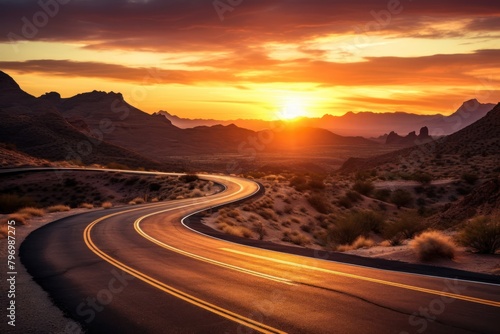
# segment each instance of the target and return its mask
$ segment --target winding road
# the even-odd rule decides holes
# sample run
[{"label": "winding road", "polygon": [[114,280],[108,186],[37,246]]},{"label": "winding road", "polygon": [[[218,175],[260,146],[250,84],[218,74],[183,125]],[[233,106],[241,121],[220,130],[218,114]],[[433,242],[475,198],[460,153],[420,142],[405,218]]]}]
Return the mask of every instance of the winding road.
[{"label": "winding road", "polygon": [[258,247],[237,243],[238,239],[229,237],[224,240],[195,231],[189,221],[191,213],[249,197],[259,192],[259,185],[253,181],[227,176],[203,175],[200,177],[225,185],[225,191],[208,197],[94,211],[65,218],[40,228],[29,235],[21,247],[20,254],[23,263],[34,278],[50,295],[57,306],[91,333],[476,333],[498,333],[500,314],[500,285],[496,282],[486,283],[386,270],[325,260],[324,253],[317,252],[315,257],[299,255],[302,251],[294,247],[278,246],[282,252],[262,248],[258,241],[246,242]]}]

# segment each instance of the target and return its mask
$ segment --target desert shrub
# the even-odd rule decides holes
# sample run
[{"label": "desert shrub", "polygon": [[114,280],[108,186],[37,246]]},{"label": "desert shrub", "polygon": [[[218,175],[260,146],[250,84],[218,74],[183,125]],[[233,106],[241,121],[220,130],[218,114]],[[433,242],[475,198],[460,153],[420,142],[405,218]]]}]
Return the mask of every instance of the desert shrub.
[{"label": "desert shrub", "polygon": [[106,167],[109,169],[128,170],[130,169],[127,165],[120,163],[115,162],[111,162],[106,165]]},{"label": "desert shrub", "polygon": [[34,207],[36,206],[32,199],[28,198],[29,197],[20,196],[16,194],[0,194],[0,213],[12,213],[22,208],[27,207]]},{"label": "desert shrub", "polygon": [[200,189],[196,189],[192,191],[191,196],[192,197],[194,198],[203,197],[203,193]]},{"label": "desert shrub", "polygon": [[191,183],[196,181],[200,179],[199,178],[198,175],[194,174],[186,174],[179,177],[179,179],[183,182],[187,183]]},{"label": "desert shrub", "polygon": [[26,217],[20,214],[16,213],[12,214],[11,213],[8,217],[8,220],[14,220],[16,224],[16,226],[22,225],[26,225],[27,224],[26,219]]},{"label": "desert shrub", "polygon": [[399,208],[410,205],[413,201],[413,197],[410,192],[407,191],[402,189],[398,189],[394,191],[393,191],[391,195],[391,201]]},{"label": "desert shrub", "polygon": [[363,195],[368,196],[373,192],[374,188],[373,183],[369,181],[358,181],[353,185],[352,189],[357,192]]},{"label": "desert shrub", "polygon": [[412,175],[412,179],[422,184],[430,184],[433,179],[431,175],[427,173],[421,172],[420,172]]},{"label": "desert shrub", "polygon": [[267,234],[267,232],[262,222],[258,221],[257,221],[253,223],[252,230],[258,234],[259,238],[259,240],[263,240],[264,238]]},{"label": "desert shrub", "polygon": [[354,250],[362,248],[368,248],[372,247],[376,244],[373,240],[366,238],[363,236],[359,236],[352,244],[348,245],[342,245],[338,247],[337,246],[337,251],[343,252],[345,251]]},{"label": "desert shrub", "polygon": [[296,231],[284,231],[283,234],[282,241],[289,242],[295,244],[295,245],[304,246],[310,243],[311,242],[309,237],[308,237],[303,234]]},{"label": "desert shrub", "polygon": [[285,205],[284,209],[284,213],[288,214],[292,214],[293,212],[293,207],[290,205]]},{"label": "desert shrub", "polygon": [[384,223],[384,218],[380,215],[371,211],[363,211],[361,212],[353,212],[348,215],[334,224],[334,226],[330,228],[330,237],[336,244],[343,245],[351,245],[359,236],[367,236],[371,232],[378,232],[381,230]]},{"label": "desert shrub", "polygon": [[374,198],[378,199],[378,200],[386,202],[390,197],[391,195],[391,190],[389,189],[377,189],[374,193]]},{"label": "desert shrub", "polygon": [[268,208],[260,208],[262,209],[258,209],[255,213],[256,213],[266,220],[272,220],[276,221],[277,219],[277,217],[273,210],[272,210]]},{"label": "desert shrub", "polygon": [[500,248],[500,218],[498,215],[493,217],[489,216],[483,216],[477,217],[468,222],[460,232],[457,238],[459,243],[474,250],[475,252],[483,254],[495,254]]},{"label": "desert shrub", "polygon": [[81,208],[89,209],[93,209],[94,207],[94,205],[90,203],[82,203],[78,206]]},{"label": "desert shrub", "polygon": [[236,226],[228,224],[224,222],[220,222],[217,226],[222,231],[227,234],[239,237],[250,238],[252,237],[253,233],[250,229],[244,226]]},{"label": "desert shrub", "polygon": [[464,173],[463,175],[462,173],[461,179],[465,181],[467,183],[471,185],[475,184],[479,178],[476,174],[468,173]]},{"label": "desert shrub", "polygon": [[41,217],[45,215],[45,210],[38,208],[30,207],[27,207],[23,208],[16,212],[18,213],[27,217],[27,218],[36,217]]},{"label": "desert shrub", "polygon": [[111,202],[107,201],[105,203],[104,201],[101,205],[101,207],[105,209],[109,209],[113,207],[113,204]]},{"label": "desert shrub", "polygon": [[328,202],[324,196],[316,194],[314,194],[308,198],[308,201],[314,209],[320,213],[326,214],[330,212],[330,206]]},{"label": "desert shrub", "polygon": [[307,179],[303,176],[296,176],[291,179],[289,184],[290,186],[295,188],[298,191],[305,191],[303,190],[307,189]]},{"label": "desert shrub", "polygon": [[361,226],[365,234],[366,233],[372,232],[379,233],[382,229],[385,221],[383,216],[373,211],[361,211],[359,212],[355,212],[351,214],[348,218],[351,222],[360,226]]},{"label": "desert shrub", "polygon": [[430,261],[436,259],[443,258],[452,259],[455,257],[456,247],[451,238],[438,231],[429,231],[421,234],[416,237],[411,243],[411,247],[421,261]]},{"label": "desert shrub", "polygon": [[398,220],[385,223],[382,229],[382,233],[384,237],[390,241],[392,245],[396,245],[400,244],[402,240],[412,238],[416,234],[422,231],[426,228],[426,225],[422,222],[422,218],[414,211],[403,213]]},{"label": "desert shrub", "polygon": [[65,212],[70,210],[71,208],[69,206],[65,205],[52,205],[54,206],[50,206],[47,208],[47,212],[51,213],[58,212]]}]

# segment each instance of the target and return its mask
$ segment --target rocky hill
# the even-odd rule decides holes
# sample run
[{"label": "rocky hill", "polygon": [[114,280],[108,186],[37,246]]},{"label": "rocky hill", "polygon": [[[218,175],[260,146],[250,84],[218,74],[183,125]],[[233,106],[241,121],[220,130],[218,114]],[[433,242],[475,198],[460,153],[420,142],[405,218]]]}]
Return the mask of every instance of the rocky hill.
[{"label": "rocky hill", "polygon": [[65,120],[55,104],[46,97],[42,98],[36,98],[23,91],[11,77],[0,71],[0,119],[0,142],[14,146],[20,151],[36,158],[47,159],[53,161],[65,161],[82,162],[86,164],[98,163],[105,164],[112,162],[120,163],[135,167],[158,168],[159,164],[139,154],[101,140],[95,136],[90,136],[79,131]]},{"label": "rocky hill", "polygon": [[[500,104],[498,104],[484,117],[465,128],[451,135],[430,143],[403,149],[376,157],[366,159],[352,158],[346,161],[341,168],[341,172],[351,172],[376,168],[381,169],[387,169],[383,166],[391,165],[393,170],[408,170],[414,168],[420,168],[422,166],[444,170],[455,165],[455,171],[460,171],[460,167],[467,167],[473,159],[477,160],[476,165],[484,165],[481,167],[487,167],[484,162],[488,161],[492,169],[500,167]],[[444,156],[450,156],[447,160]]]}]

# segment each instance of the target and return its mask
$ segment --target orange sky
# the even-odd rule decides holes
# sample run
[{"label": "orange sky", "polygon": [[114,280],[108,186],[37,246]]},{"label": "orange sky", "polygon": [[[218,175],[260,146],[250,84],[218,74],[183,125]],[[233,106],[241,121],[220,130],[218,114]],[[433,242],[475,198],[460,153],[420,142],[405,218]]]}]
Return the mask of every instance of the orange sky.
[{"label": "orange sky", "polygon": [[496,1],[363,0],[353,1],[286,1],[264,0],[243,1],[77,0],[7,1],[2,1],[0,20],[0,69],[14,77],[24,90],[37,96],[49,91],[59,91],[63,97],[94,90],[122,92],[128,102],[150,113],[163,109],[182,117],[226,119],[245,118],[277,119],[300,115],[319,117],[326,113],[337,115],[350,111],[405,111],[419,113],[451,113],[464,101],[472,98],[494,103],[500,101],[500,3]]}]

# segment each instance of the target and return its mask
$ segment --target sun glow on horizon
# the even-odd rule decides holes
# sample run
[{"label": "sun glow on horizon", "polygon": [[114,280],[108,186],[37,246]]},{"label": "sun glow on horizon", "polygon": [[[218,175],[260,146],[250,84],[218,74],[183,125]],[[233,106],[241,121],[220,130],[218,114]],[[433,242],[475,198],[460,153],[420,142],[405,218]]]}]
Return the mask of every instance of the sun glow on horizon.
[{"label": "sun glow on horizon", "polygon": [[305,102],[301,99],[297,97],[290,97],[285,100],[279,113],[279,117],[283,120],[293,120],[300,117],[305,117],[308,113]]}]

